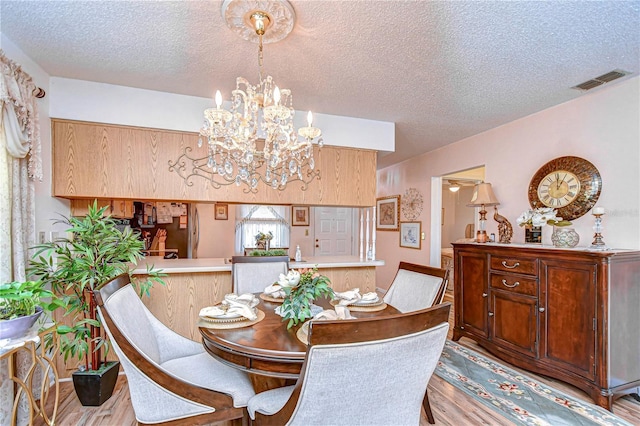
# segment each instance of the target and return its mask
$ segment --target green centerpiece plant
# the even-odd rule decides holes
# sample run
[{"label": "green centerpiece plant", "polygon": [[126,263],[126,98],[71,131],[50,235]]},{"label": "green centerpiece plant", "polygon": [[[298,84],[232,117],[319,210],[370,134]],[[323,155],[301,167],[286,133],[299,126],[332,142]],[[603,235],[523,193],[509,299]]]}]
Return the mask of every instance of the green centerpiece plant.
[{"label": "green centerpiece plant", "polygon": [[326,276],[319,274],[317,268],[315,267],[310,269],[290,270],[286,276],[282,273],[281,278],[278,282],[285,293],[285,297],[280,309],[280,313],[283,317],[283,321],[288,321],[287,327],[288,329],[304,321],[313,317],[311,310],[311,306],[314,300],[322,297],[331,298],[335,295],[330,285],[330,280]]},{"label": "green centerpiece plant", "polygon": [[[99,318],[93,292],[112,279],[123,273],[131,275],[134,265],[143,257],[144,243],[137,232],[128,227],[121,228],[106,212],[107,207],[98,208],[97,201],[89,206],[88,213],[85,217],[64,217],[58,221],[68,226],[66,237],[36,246],[36,251],[28,272],[43,282],[49,284],[54,294],[52,304],[64,312],[58,317],[56,330],[60,337],[60,349],[66,363],[68,358],[76,358],[84,363],[74,375],[74,385],[83,405],[99,405],[103,402],[86,404],[82,399],[76,383],[76,373],[88,371],[100,371],[107,362],[106,356],[109,348],[107,340]],[[160,271],[148,267],[144,278],[138,279],[131,277],[141,296],[147,294],[154,283],[164,284]]]}]

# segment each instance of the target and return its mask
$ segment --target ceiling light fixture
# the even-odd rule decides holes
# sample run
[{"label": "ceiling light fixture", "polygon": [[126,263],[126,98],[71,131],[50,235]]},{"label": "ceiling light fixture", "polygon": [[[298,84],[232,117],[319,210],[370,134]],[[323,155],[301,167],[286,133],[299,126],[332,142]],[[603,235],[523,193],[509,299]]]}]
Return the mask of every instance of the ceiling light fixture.
[{"label": "ceiling light fixture", "polygon": [[449,181],[449,191],[454,192],[454,193],[460,190],[461,186],[458,182],[450,180]]},{"label": "ceiling light fixture", "polygon": [[[207,166],[211,169],[211,179],[217,175],[223,179],[222,185],[234,183],[238,185],[245,184],[255,193],[261,180],[274,189],[284,190],[288,182],[298,180],[303,182],[302,190],[306,189],[309,182],[320,175],[315,169],[312,144],[316,141],[320,148],[323,144],[321,129],[312,126],[313,117],[310,110],[307,116],[307,125],[296,132],[293,122],[294,112],[291,90],[278,88],[270,75],[263,78],[263,43],[277,41],[287,36],[292,29],[295,15],[287,0],[267,1],[226,0],[222,6],[222,13],[229,27],[245,39],[258,42],[259,83],[253,86],[244,77],[238,77],[231,95],[231,106],[229,110],[222,109],[222,94],[217,90],[215,97],[216,107],[204,110],[205,121],[200,133],[198,145],[202,146],[204,139],[208,144]],[[267,31],[274,33],[269,39],[265,35]]]}]

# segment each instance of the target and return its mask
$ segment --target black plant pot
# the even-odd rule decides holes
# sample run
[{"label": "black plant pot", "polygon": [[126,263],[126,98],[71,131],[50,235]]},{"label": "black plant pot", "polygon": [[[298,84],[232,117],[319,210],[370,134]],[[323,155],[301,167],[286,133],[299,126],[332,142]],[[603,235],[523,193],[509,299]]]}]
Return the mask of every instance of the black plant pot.
[{"label": "black plant pot", "polygon": [[80,401],[83,406],[99,406],[109,399],[113,392],[118,376],[120,363],[117,361],[110,361],[105,368],[99,371],[94,370],[84,371],[75,371],[72,375],[75,391]]}]

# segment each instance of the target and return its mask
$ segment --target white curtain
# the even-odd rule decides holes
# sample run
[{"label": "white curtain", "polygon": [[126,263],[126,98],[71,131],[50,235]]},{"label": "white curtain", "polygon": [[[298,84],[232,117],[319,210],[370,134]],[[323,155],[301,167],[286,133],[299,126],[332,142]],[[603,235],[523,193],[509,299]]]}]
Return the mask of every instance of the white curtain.
[{"label": "white curtain", "polygon": [[29,248],[35,244],[35,194],[34,179],[42,180],[41,150],[40,143],[37,104],[34,92],[37,88],[29,75],[22,70],[20,66],[5,56],[0,49],[0,104],[2,113],[0,117],[0,271],[0,282],[26,279],[25,270],[29,257]]},{"label": "white curtain", "polygon": [[[34,92],[37,88],[29,75],[22,70],[20,66],[6,57],[4,51],[0,50],[0,225],[0,283],[15,281],[23,281],[27,278],[25,272],[30,256],[29,249],[35,245],[35,179],[42,179],[41,151],[40,144],[37,104]],[[9,380],[6,362],[0,362],[0,424],[9,424],[13,399],[13,382]],[[18,417],[18,424],[24,424],[26,417],[26,406],[21,401]],[[19,375],[24,373],[23,360],[19,357],[18,364]]]},{"label": "white curtain", "polygon": [[236,207],[236,233],[235,250],[237,254],[244,254],[244,248],[255,247],[255,236],[259,232],[266,233],[270,232],[274,235],[269,245],[274,248],[283,247],[289,247],[290,225],[288,219],[289,208],[284,206],[241,205]]}]

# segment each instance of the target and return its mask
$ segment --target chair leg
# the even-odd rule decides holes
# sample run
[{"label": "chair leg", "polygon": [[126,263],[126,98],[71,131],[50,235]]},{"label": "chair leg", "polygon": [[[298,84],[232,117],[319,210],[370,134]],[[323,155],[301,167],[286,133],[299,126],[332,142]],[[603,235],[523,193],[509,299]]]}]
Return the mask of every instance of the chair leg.
[{"label": "chair leg", "polygon": [[424,397],[423,402],[423,406],[429,423],[431,424],[435,424],[435,420],[432,413],[429,401],[428,394],[428,390],[427,390]]}]

